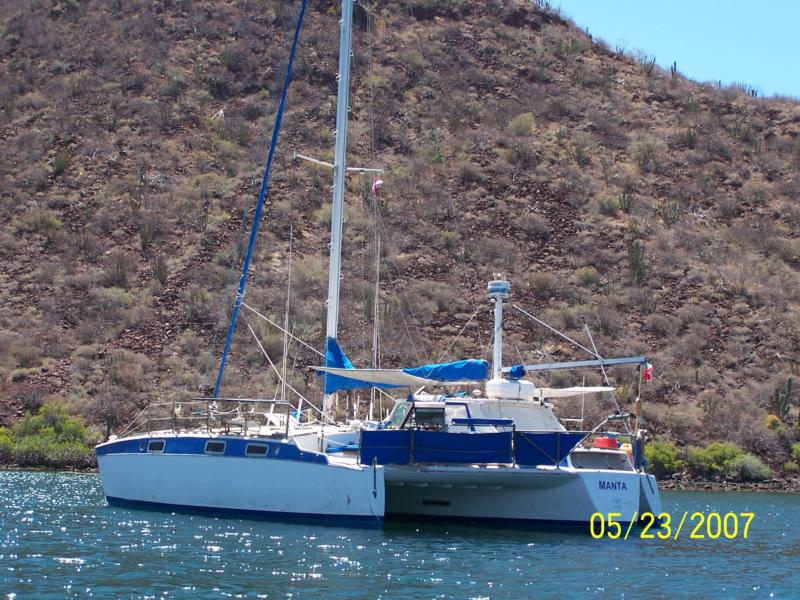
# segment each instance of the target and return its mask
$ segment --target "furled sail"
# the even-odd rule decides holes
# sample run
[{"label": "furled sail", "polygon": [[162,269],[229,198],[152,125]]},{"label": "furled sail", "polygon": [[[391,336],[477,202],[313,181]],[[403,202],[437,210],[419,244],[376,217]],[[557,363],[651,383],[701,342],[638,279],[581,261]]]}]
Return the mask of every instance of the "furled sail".
[{"label": "furled sail", "polygon": [[330,337],[326,339],[325,367],[312,367],[325,377],[324,393],[328,394],[347,389],[414,387],[429,385],[467,383],[485,380],[488,375],[488,361],[471,359],[427,365],[404,369],[355,369],[335,339]]}]

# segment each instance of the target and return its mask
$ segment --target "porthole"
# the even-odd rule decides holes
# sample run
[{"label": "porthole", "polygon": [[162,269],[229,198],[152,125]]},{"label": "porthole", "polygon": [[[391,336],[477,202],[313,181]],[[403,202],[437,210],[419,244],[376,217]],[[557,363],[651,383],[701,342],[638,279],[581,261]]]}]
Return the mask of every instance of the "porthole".
[{"label": "porthole", "polygon": [[211,440],[207,440],[205,447],[205,454],[215,454],[219,455],[224,454],[226,446],[226,441]]},{"label": "porthole", "polygon": [[245,452],[246,456],[266,456],[268,448],[266,445],[258,444],[248,444]]}]

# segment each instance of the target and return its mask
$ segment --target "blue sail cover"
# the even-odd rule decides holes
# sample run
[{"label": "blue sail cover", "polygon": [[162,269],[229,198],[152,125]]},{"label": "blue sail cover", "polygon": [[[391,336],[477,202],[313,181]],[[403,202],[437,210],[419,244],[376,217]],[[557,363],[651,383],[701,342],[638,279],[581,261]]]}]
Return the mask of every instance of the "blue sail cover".
[{"label": "blue sail cover", "polygon": [[[446,363],[425,365],[413,368],[402,369],[406,374],[425,379],[443,382],[476,381],[486,379],[488,375],[488,362],[483,360],[468,359]],[[406,387],[406,385],[398,385],[353,379],[335,374],[322,372],[325,378],[324,393],[328,394],[347,389],[389,388]],[[343,351],[335,338],[326,337],[325,368],[354,369],[352,364]]]},{"label": "blue sail cover", "polygon": [[508,374],[509,379],[517,380],[522,379],[525,375],[525,370],[524,365],[514,365],[510,370]]},{"label": "blue sail cover", "polygon": [[488,373],[488,363],[484,360],[470,359],[462,360],[445,363],[424,365],[424,366],[403,369],[403,371],[411,375],[444,382],[455,381],[478,381],[487,379]]},{"label": "blue sail cover", "polygon": [[[339,345],[335,338],[327,337],[325,351],[325,366],[348,369],[354,369],[353,365]],[[350,389],[355,389],[363,386],[362,382],[357,381],[329,373],[320,373],[324,378],[324,393],[327,394],[333,393],[339,390]]]}]

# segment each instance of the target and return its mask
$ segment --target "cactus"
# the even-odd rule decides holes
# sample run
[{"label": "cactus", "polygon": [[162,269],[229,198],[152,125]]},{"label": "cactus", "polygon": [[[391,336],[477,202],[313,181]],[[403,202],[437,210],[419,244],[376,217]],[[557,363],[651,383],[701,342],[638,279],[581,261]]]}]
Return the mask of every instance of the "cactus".
[{"label": "cactus", "polygon": [[642,68],[644,75],[648,78],[652,77],[655,73],[655,69],[656,57],[654,56],[650,58],[644,57],[641,62]]},{"label": "cactus", "polygon": [[776,387],[770,400],[770,409],[774,415],[778,417],[781,421],[785,420],[789,413],[790,408],[793,403],[793,396],[794,392],[793,385],[793,380],[790,376],[785,383]]},{"label": "cactus", "polygon": [[625,189],[620,195],[619,199],[619,203],[620,207],[625,214],[630,214],[634,207],[635,199],[634,193],[630,190]]},{"label": "cactus", "polygon": [[627,253],[632,282],[639,284],[643,282],[645,274],[644,257],[644,248],[642,243],[637,240],[633,240],[628,243]]},{"label": "cactus", "polygon": [[659,204],[657,211],[665,225],[670,228],[676,224],[680,218],[681,214],[681,206],[678,200],[674,199],[663,199]]}]

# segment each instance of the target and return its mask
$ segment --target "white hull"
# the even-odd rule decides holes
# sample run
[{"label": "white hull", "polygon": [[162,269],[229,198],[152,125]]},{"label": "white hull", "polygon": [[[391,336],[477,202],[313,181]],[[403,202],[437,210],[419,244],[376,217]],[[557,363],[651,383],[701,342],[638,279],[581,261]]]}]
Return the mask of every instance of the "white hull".
[{"label": "white hull", "polygon": [[298,460],[184,453],[137,452],[138,447],[154,437],[132,438],[124,449],[97,453],[101,478],[110,504],[239,517],[379,525],[384,518],[448,520],[479,524],[510,524],[588,526],[593,514],[600,513],[607,519],[613,512],[621,523],[639,518],[643,512],[661,513],[661,502],[654,477],[632,471],[500,465],[401,465],[371,466],[357,465],[354,457],[328,458],[313,452],[318,461]]},{"label": "white hull", "polygon": [[628,522],[654,507],[661,508],[657,489],[653,480],[654,494],[646,502],[643,496],[643,487],[647,487],[646,476],[635,472],[544,468],[416,466],[387,466],[385,475],[387,488],[386,518],[430,518],[491,524],[503,522],[558,525],[567,524],[588,524],[593,514],[600,513],[607,519],[610,513],[619,513],[618,520]]},{"label": "white hull", "polygon": [[212,514],[286,520],[344,521],[380,525],[384,514],[384,471],[382,467],[364,467],[245,457],[177,454],[121,453],[98,456],[100,474],[105,493],[111,504]]}]

